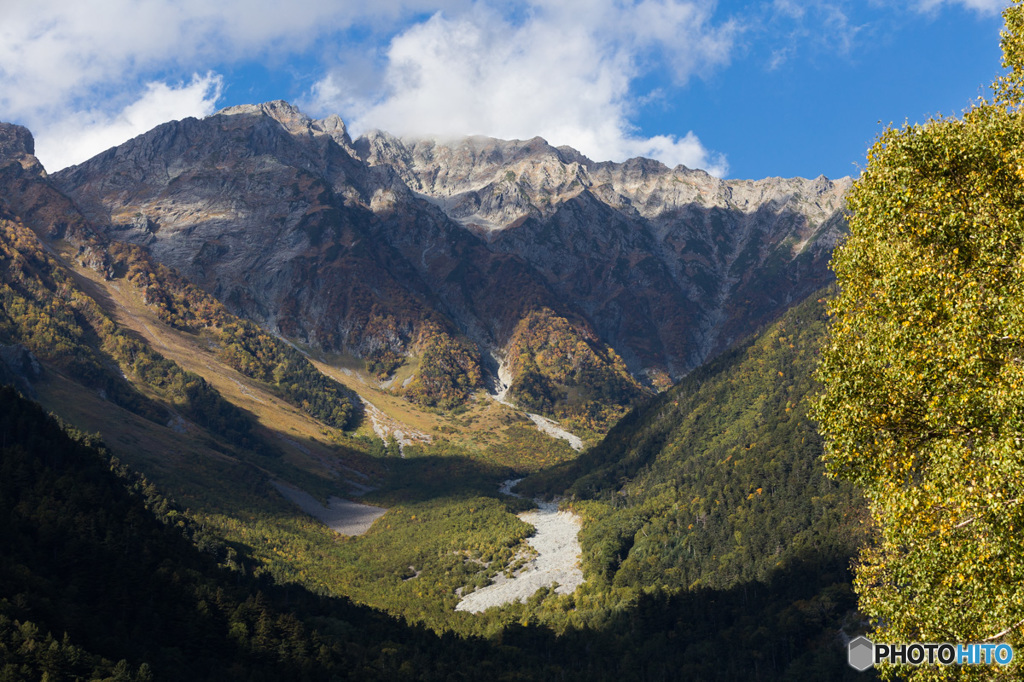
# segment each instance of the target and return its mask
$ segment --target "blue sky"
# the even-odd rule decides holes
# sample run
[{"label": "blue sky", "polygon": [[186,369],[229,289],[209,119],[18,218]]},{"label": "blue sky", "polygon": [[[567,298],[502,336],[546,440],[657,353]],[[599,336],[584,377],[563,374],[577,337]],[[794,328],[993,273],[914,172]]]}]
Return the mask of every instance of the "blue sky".
[{"label": "blue sky", "polygon": [[731,177],[856,175],[870,143],[886,123],[921,122],[935,114],[956,114],[981,95],[1000,70],[999,32],[1005,0],[437,0],[379,0],[371,6],[345,0],[309,0],[298,6],[271,0],[59,0],[3,0],[5,17],[0,24],[0,119],[28,125],[37,138],[37,154],[49,171],[76,163],[170,119],[206,115],[224,106],[287,98],[315,118],[338,112],[355,134],[377,127],[402,135],[443,137],[477,134],[508,138],[544,137],[554,144],[572,145],[597,161],[642,155]]}]

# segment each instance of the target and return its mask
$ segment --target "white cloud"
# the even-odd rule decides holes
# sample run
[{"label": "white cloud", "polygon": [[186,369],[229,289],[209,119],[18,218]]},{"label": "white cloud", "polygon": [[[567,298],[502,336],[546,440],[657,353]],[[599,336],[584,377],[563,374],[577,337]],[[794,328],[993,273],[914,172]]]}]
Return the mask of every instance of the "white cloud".
[{"label": "white cloud", "polygon": [[191,116],[204,116],[213,112],[222,84],[221,76],[211,74],[205,76],[194,76],[190,83],[172,86],[159,82],[148,83],[142,96],[115,114],[108,113],[101,109],[83,111],[45,126],[35,132],[37,156],[50,173],[70,165],[82,162],[103,151],[151,129],[162,123]]},{"label": "white cloud", "polygon": [[[308,0],[299,7],[273,0],[45,0],[0,0],[0,119],[27,125],[36,135],[50,167],[77,160],[92,146],[122,142],[116,136],[137,134],[139,125],[159,123],[159,111],[171,116],[193,115],[209,110],[220,88],[207,78],[197,80],[186,86],[170,86],[165,83],[197,70],[201,72],[240,60],[286,57],[306,51],[327,33],[342,31],[356,23],[388,25],[401,15],[439,5],[427,0],[377,0],[373,3],[331,0]],[[442,6],[457,8],[469,0],[446,0]]]},{"label": "white cloud", "polygon": [[638,155],[651,156],[671,165],[682,164],[722,175],[727,171],[723,157],[709,153],[691,131],[681,138],[669,136],[642,137],[630,123],[638,102],[645,96],[631,93],[631,85],[654,63],[666,64],[679,84],[728,64],[736,28],[733,23],[713,24],[714,3],[703,0],[643,0],[639,2],[535,0],[521,21],[514,21],[480,3],[467,13],[450,18],[440,13],[394,37],[383,56],[380,89],[372,92],[365,77],[354,83],[351,70],[337,69],[316,86],[311,104],[318,113],[336,111],[349,119],[356,133],[377,127],[400,135],[445,137],[480,134],[509,139],[526,139],[539,135],[555,145],[570,145],[598,160],[619,160]]},{"label": "white cloud", "polygon": [[[421,0],[378,0],[372,3],[331,0],[308,0],[299,7],[272,0],[49,0],[4,0],[0,34],[0,113],[6,116],[21,116],[64,105],[71,99],[92,94],[96,88],[119,92],[118,81],[133,80],[148,70],[172,67],[205,71],[210,60],[229,62],[236,59],[260,57],[272,53],[292,54],[300,52],[326,33],[342,30],[358,22],[391,21],[404,13],[438,7],[438,3]],[[460,7],[465,0],[442,1],[441,7]]]}]

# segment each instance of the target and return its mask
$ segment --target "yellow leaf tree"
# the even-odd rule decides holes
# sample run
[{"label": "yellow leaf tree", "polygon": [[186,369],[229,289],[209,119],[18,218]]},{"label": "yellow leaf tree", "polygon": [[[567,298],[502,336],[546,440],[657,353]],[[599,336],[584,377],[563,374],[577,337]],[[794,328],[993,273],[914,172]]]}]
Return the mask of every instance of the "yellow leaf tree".
[{"label": "yellow leaf tree", "polygon": [[[1002,44],[1007,74],[995,82],[991,99],[981,100],[963,115],[885,130],[868,153],[868,165],[849,195],[850,234],[832,259],[841,292],[831,305],[830,339],[822,354],[817,376],[824,386],[814,412],[826,441],[826,461],[831,472],[861,485],[870,504],[875,527],[874,542],[861,553],[854,579],[862,610],[873,618],[877,642],[1020,642],[1024,619],[1024,107],[1024,0],[1016,0],[1006,11]],[[907,668],[898,673],[918,679],[997,674],[993,668]]]}]

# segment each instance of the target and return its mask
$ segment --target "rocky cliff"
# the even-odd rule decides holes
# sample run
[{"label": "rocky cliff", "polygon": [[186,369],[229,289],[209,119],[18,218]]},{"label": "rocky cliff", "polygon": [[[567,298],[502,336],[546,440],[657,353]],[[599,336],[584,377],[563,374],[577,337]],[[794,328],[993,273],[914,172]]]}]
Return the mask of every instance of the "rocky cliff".
[{"label": "rocky cliff", "polygon": [[549,414],[587,421],[602,398],[623,407],[645,391],[637,381],[662,385],[682,375],[828,281],[827,260],[844,224],[840,207],[849,179],[722,181],[703,173],[643,159],[597,164],[570,148],[553,148],[543,140],[505,141],[477,137],[454,141],[402,140],[378,131],[353,141],[337,116],[313,121],[285,102],[229,108],[205,119],[170,122],[52,178],[109,237],[139,244],[228,305],[275,332],[329,350],[360,355],[381,378],[412,356],[420,362],[406,392],[422,402],[450,407],[486,380],[502,378],[525,403],[537,397],[516,393],[526,386],[548,386]]},{"label": "rocky cliff", "polygon": [[522,256],[563,301],[571,301],[626,358],[633,371],[665,371],[675,379],[826,281],[827,261],[845,222],[841,211],[850,180],[768,178],[756,181],[723,181],[698,170],[670,169],[658,162],[640,158],[621,163],[595,163],[568,147],[553,148],[543,140],[505,141],[477,137],[446,143],[400,140],[377,131],[354,142],[358,153],[372,166],[394,168],[408,187],[487,242],[492,251]]}]

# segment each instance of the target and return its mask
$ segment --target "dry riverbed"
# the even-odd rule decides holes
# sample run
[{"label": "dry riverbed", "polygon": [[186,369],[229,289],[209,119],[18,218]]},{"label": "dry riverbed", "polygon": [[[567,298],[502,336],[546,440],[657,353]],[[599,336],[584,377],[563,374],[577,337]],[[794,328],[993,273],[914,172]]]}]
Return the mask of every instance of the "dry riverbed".
[{"label": "dry riverbed", "polygon": [[[581,549],[577,538],[581,521],[569,511],[559,511],[557,503],[538,502],[538,509],[518,514],[520,519],[536,528],[536,534],[526,542],[537,551],[537,556],[530,561],[511,579],[500,573],[492,584],[468,594],[456,605],[456,610],[474,612],[480,612],[492,607],[527,599],[539,589],[557,584],[555,592],[559,594],[571,594],[584,580],[579,564]],[[509,495],[516,481],[507,481],[500,491]]]},{"label": "dry riverbed", "polygon": [[305,512],[317,519],[339,534],[348,535],[359,535],[367,531],[375,520],[383,515],[387,510],[380,507],[353,502],[335,497],[330,498],[326,507],[311,495],[302,490],[278,481],[273,484],[282,495],[298,506]]}]

